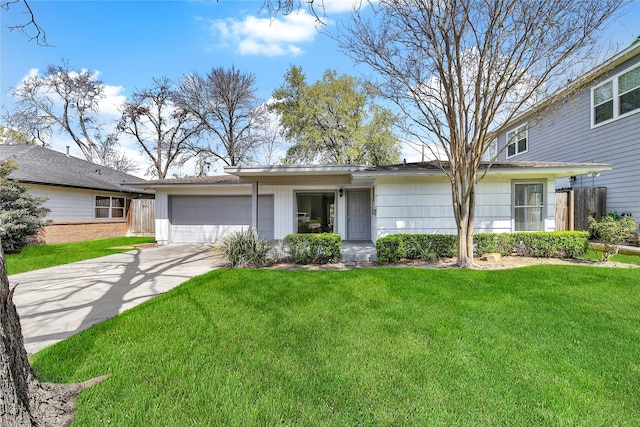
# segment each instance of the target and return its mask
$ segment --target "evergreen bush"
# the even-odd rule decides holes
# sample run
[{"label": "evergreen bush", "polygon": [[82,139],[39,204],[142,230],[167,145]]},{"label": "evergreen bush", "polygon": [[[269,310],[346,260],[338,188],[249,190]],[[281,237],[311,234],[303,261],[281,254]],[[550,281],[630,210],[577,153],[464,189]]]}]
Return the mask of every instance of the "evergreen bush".
[{"label": "evergreen bush", "polygon": [[48,199],[35,197],[29,193],[27,188],[6,178],[12,171],[18,168],[18,164],[14,161],[10,160],[0,164],[0,235],[3,251],[8,254],[18,253],[28,244],[29,240],[36,236],[43,227],[49,224],[44,218],[50,210],[41,205]]},{"label": "evergreen bush", "polygon": [[293,261],[298,264],[325,264],[335,262],[341,259],[342,251],[341,235],[333,233],[309,233],[307,234],[290,234],[285,237],[285,241],[289,249],[289,254]]}]

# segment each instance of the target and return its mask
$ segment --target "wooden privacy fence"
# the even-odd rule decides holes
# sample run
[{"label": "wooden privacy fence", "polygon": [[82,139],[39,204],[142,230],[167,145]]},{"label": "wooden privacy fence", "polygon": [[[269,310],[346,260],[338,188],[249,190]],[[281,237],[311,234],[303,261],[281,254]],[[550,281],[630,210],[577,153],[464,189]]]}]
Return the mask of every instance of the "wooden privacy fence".
[{"label": "wooden privacy fence", "polygon": [[127,236],[144,236],[153,237],[155,234],[155,199],[133,199],[130,204],[126,219],[127,223]]},{"label": "wooden privacy fence", "polygon": [[591,216],[598,218],[606,214],[606,187],[576,187],[578,188],[557,189],[555,203],[556,207],[555,212],[556,230],[560,231],[577,230],[589,230],[588,218]]}]

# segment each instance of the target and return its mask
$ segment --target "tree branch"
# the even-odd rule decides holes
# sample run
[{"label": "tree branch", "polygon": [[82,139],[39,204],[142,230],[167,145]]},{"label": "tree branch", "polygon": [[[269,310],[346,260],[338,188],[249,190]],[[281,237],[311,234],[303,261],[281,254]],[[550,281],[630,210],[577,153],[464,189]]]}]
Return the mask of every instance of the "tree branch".
[{"label": "tree branch", "polygon": [[46,32],[37,22],[34,14],[28,1],[26,0],[10,0],[0,3],[0,7],[8,12],[11,6],[21,3],[24,5],[24,9],[23,14],[28,15],[24,23],[16,25],[10,25],[6,27],[11,31],[19,31],[28,37],[29,41],[35,41],[39,46],[54,47],[47,42]]}]

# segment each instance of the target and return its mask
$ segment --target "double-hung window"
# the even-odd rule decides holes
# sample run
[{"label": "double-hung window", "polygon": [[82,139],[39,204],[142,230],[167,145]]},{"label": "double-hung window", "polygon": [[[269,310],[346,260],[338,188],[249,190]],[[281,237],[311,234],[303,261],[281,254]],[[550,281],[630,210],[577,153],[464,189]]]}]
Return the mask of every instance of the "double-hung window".
[{"label": "double-hung window", "polygon": [[529,183],[515,183],[513,188],[514,192],[514,231],[544,231],[544,184],[541,182],[533,182]]},{"label": "double-hung window", "polygon": [[528,125],[524,124],[508,132],[506,136],[507,152],[507,158],[526,152],[528,149],[528,131],[527,126]]},{"label": "double-hung window", "polygon": [[592,89],[592,126],[596,126],[619,118],[632,113],[640,111],[640,65],[625,71],[602,83]]},{"label": "double-hung window", "polygon": [[490,144],[485,153],[483,157],[483,161],[487,161],[487,162],[496,160],[498,155],[498,143],[497,139],[494,139]]},{"label": "double-hung window", "polygon": [[108,219],[112,218],[115,219],[125,218],[125,197],[99,196],[95,196],[95,218]]}]

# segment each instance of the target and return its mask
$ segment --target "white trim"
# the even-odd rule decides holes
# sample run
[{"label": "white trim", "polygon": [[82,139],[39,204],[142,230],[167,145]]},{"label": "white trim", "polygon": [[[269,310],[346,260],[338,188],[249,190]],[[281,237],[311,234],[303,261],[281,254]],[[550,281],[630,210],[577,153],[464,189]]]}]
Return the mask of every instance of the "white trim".
[{"label": "white trim", "polygon": [[[640,64],[637,63],[619,72],[608,79],[600,82],[591,88],[590,93],[590,113],[591,117],[590,121],[592,129],[596,128],[623,118],[640,112],[640,107],[623,114],[619,114],[620,102],[620,95],[618,91],[619,86],[618,81],[620,76],[636,69],[640,68]],[[595,90],[609,83],[612,83],[613,107],[613,114],[612,118],[606,120],[596,124],[595,121],[595,115],[594,96]]]},{"label": "white trim", "polygon": [[[107,220],[112,219],[125,220],[127,215],[127,197],[123,196],[110,196],[102,194],[93,194],[93,213],[94,219],[99,220]],[[108,217],[100,217],[96,215],[97,209],[107,209],[109,214]],[[101,206],[97,205],[97,198],[99,197],[109,200],[109,206]],[[123,206],[114,206],[113,202],[115,198],[116,199],[123,199]],[[113,217],[113,210],[122,210],[123,214],[122,217]]]},{"label": "white trim", "polygon": [[[528,130],[528,124],[524,123],[509,130],[505,133],[505,139],[506,137],[505,144],[505,150],[506,158],[509,159],[528,152],[529,143]],[[510,138],[509,139],[509,134],[513,132],[515,133],[514,138],[523,131],[525,132],[526,149],[522,151],[517,152],[518,144],[518,140],[516,139],[511,143],[509,142]],[[509,155],[509,145],[515,145],[516,151],[514,155]]]}]

